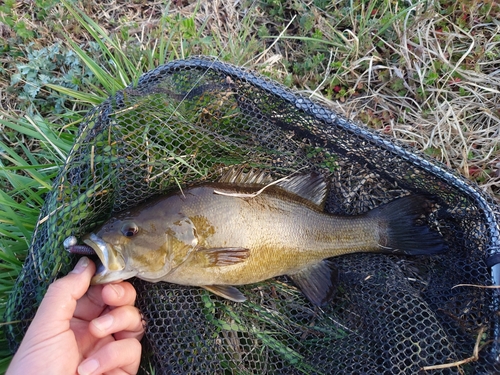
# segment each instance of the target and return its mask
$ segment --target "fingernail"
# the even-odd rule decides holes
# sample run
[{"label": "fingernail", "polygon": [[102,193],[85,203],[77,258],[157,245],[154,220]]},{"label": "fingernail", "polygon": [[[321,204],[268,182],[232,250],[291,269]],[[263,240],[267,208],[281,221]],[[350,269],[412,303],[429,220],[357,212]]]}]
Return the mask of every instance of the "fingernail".
[{"label": "fingernail", "polygon": [[112,289],[113,289],[119,299],[120,298],[124,295],[124,289],[121,285],[117,284],[109,284]]},{"label": "fingernail", "polygon": [[99,367],[99,362],[95,359],[91,359],[83,362],[79,365],[77,370],[79,375],[90,375],[94,373]]},{"label": "fingernail", "polygon": [[114,317],[111,315],[107,314],[93,320],[92,322],[100,331],[105,332],[111,327],[114,321]]},{"label": "fingernail", "polygon": [[80,274],[81,273],[88,267],[89,263],[89,259],[86,257],[81,257],[75,267],[70,273]]}]

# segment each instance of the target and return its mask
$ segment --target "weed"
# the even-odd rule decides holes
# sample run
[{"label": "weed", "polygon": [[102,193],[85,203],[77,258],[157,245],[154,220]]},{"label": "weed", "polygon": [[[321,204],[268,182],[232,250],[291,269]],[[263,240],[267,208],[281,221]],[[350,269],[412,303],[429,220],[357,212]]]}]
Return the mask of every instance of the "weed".
[{"label": "weed", "polygon": [[[16,64],[17,72],[11,76],[10,89],[20,88],[18,97],[20,105],[26,107],[34,105],[44,112],[54,111],[54,113],[61,113],[66,110],[65,104],[67,97],[55,94],[55,92],[42,88],[50,84],[59,85],[74,90],[79,90],[82,85],[85,85],[92,81],[93,75],[89,68],[83,65],[81,60],[74,51],[62,46],[60,42],[41,49],[35,49],[34,43],[30,43],[26,46],[27,62],[25,63]],[[90,44],[91,48],[95,51],[95,44]]]},{"label": "weed", "polygon": [[24,40],[32,39],[35,35],[33,31],[28,28],[25,21],[17,16],[14,11],[14,8],[17,2],[13,0],[5,0],[3,4],[4,5],[0,5],[0,22],[1,22],[9,26],[16,34],[20,38]]}]

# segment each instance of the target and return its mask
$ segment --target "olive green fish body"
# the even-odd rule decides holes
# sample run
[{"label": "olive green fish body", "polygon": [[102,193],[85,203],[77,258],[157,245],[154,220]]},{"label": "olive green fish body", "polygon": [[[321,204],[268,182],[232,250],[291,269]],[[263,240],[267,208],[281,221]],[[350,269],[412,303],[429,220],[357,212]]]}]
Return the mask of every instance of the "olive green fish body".
[{"label": "olive green fish body", "polygon": [[289,275],[313,303],[322,304],[331,299],[337,272],[325,259],[350,253],[363,252],[379,252],[417,254],[435,253],[444,249],[441,237],[427,227],[415,225],[415,221],[428,211],[429,204],[421,196],[405,197],[359,216],[333,216],[322,211],[327,187],[322,177],[315,174],[297,176],[282,183],[270,186],[256,194],[259,186],[254,180],[265,180],[258,174],[252,177],[233,176],[234,182],[208,183],[158,198],[133,210],[119,214],[101,227],[97,232],[84,236],[84,241],[95,249],[103,263],[92,281],[102,283],[135,276],[152,282],[165,281],[184,285],[201,286],[215,293],[235,301],[242,301],[246,298],[232,286],[250,284],[281,275]]},{"label": "olive green fish body", "polygon": [[[233,193],[248,193],[243,189],[208,185],[188,190],[184,199],[181,195],[174,196],[178,206],[196,229],[198,250],[193,251],[183,265],[166,276],[163,280],[186,285],[208,285],[212,284],[241,285],[252,283],[285,274],[292,274],[308,266],[327,258],[353,252],[372,251],[377,248],[378,232],[373,230],[375,219],[365,217],[349,218],[340,218],[325,214],[308,204],[295,200],[291,196],[272,188],[254,198],[238,198],[213,193],[215,189]],[[212,259],[209,249],[237,248],[248,249],[244,261],[219,265]],[[162,205],[169,206],[173,197],[165,199]]]}]

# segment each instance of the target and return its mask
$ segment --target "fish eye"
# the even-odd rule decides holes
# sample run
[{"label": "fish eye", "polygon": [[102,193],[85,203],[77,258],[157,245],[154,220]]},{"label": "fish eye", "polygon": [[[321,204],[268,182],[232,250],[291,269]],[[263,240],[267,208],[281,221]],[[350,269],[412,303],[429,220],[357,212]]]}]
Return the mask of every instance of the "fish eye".
[{"label": "fish eye", "polygon": [[131,222],[125,222],[122,226],[121,231],[124,236],[131,237],[137,234],[138,232],[138,227],[135,223]]}]

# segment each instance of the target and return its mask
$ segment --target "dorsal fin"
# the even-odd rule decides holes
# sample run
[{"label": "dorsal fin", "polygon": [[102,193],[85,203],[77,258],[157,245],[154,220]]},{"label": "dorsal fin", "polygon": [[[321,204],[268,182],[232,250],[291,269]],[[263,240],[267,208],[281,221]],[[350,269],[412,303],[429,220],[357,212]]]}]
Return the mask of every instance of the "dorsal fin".
[{"label": "dorsal fin", "polygon": [[287,177],[278,182],[270,176],[268,172],[255,169],[250,169],[245,172],[245,168],[231,168],[221,178],[219,182],[223,183],[243,185],[265,186],[274,183],[281,188],[293,194],[298,195],[322,209],[325,203],[328,190],[328,186],[324,178],[321,174],[314,172]]},{"label": "dorsal fin", "polygon": [[290,177],[283,181],[278,183],[277,185],[284,189],[305,199],[313,203],[323,209],[326,199],[328,190],[328,186],[323,176],[315,172],[299,175]]},{"label": "dorsal fin", "polygon": [[232,168],[227,171],[221,178],[219,182],[223,183],[245,185],[265,185],[274,181],[267,171],[263,170],[263,171],[255,169],[249,169],[246,173],[244,168],[240,167],[238,168]]}]

